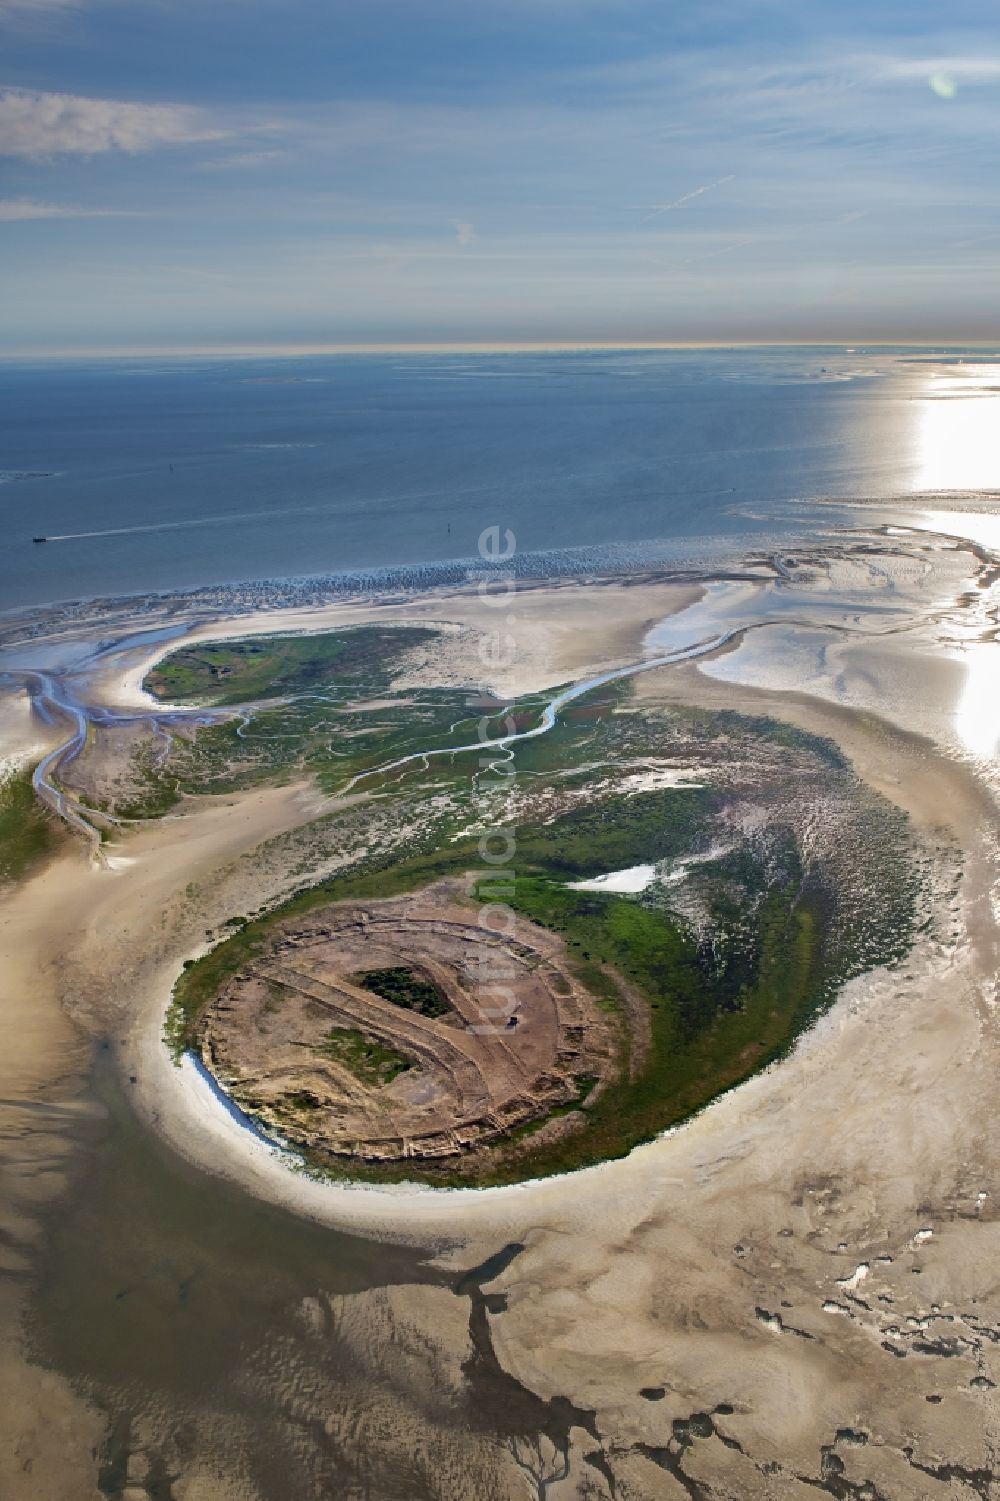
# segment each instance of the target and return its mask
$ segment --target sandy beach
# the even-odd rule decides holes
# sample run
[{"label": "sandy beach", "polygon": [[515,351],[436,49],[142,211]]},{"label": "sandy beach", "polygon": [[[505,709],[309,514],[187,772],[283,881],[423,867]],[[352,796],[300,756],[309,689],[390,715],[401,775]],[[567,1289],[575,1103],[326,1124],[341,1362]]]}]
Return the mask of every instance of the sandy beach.
[{"label": "sandy beach", "polygon": [[[340,602],[307,608],[267,611],[197,622],[179,629],[170,650],[206,641],[244,638],[286,632],[312,633],[378,621],[398,625],[417,624],[441,626],[447,635],[425,674],[411,674],[398,686],[483,686],[504,696],[525,695],[636,660],[647,631],[666,616],[685,609],[703,595],[700,583],[609,578],[598,582],[519,582],[510,608],[502,611],[474,585],[373,604]],[[143,708],[153,702],[140,687],[151,666],[165,655],[163,644],[136,648],[135,661],[124,666],[118,661],[92,679],[101,701],[119,708]],[[514,637],[511,666],[498,671],[477,658],[477,644],[497,631],[499,625]],[[594,590],[600,600],[600,610],[593,609]]]}]

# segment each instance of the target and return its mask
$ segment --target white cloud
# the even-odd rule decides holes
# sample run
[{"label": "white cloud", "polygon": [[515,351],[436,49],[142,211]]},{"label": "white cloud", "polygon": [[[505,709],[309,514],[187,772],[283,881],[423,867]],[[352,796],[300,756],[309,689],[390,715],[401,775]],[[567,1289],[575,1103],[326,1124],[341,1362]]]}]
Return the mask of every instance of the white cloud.
[{"label": "white cloud", "polygon": [[889,78],[924,80],[936,75],[944,76],[972,83],[1000,80],[1000,54],[982,54],[978,55],[960,55],[884,60],[874,59],[874,69]]},{"label": "white cloud", "polygon": [[75,10],[79,5],[79,0],[0,0],[0,22],[25,20],[29,21],[50,15]]},{"label": "white cloud", "polygon": [[281,149],[265,149],[261,150],[232,153],[203,164],[206,170],[222,170],[230,168],[249,169],[267,165],[282,158],[285,154]]},{"label": "white cloud", "polygon": [[132,153],[170,145],[178,145],[224,138],[228,133],[210,125],[200,111],[187,106],[167,104],[147,104],[9,87],[0,89],[0,155],[40,158],[61,154],[91,155],[116,150]]},{"label": "white cloud", "polygon": [[0,199],[0,223],[37,220],[124,217],[146,217],[132,211],[94,208],[53,203],[29,198]]},{"label": "white cloud", "polygon": [[454,225],[457,243],[461,246],[467,246],[473,243],[477,238],[474,225],[467,221],[456,221]]}]

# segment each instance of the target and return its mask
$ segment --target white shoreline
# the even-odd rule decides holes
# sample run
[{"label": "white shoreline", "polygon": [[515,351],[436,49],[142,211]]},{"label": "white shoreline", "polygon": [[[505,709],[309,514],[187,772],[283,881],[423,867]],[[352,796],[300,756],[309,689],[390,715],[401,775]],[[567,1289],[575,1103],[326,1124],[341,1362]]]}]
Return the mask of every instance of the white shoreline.
[{"label": "white shoreline", "polygon": [[[535,1213],[542,1197],[551,1201],[552,1190],[571,1183],[574,1191],[589,1180],[593,1184],[630,1158],[618,1159],[566,1173],[505,1185],[478,1187],[439,1187],[414,1181],[380,1184],[357,1180],[329,1181],[311,1176],[298,1152],[265,1142],[254,1131],[236,1119],[187,1055],[175,1064],[163,1039],[163,1022],[181,966],[173,965],[168,988],[158,989],[156,1001],[146,1012],[137,1042],[144,1084],[137,1097],[143,1115],[180,1155],[200,1167],[301,1216],[335,1228],[351,1227],[405,1240],[409,1230],[442,1237],[472,1228],[492,1229],[522,1216],[511,1211]],[[679,1128],[671,1128],[655,1141],[634,1150],[650,1151]]]},{"label": "white shoreline", "polygon": [[[805,1062],[848,1029],[864,1027],[879,996],[897,985],[896,970],[884,966],[857,976],[842,987],[832,1007],[816,1016],[794,1041],[786,1057],[732,1085],[691,1115],[619,1157],[548,1176],[503,1185],[440,1187],[414,1181],[380,1184],[358,1180],[326,1181],[311,1175],[297,1152],[267,1143],[233,1115],[187,1055],[175,1064],[163,1039],[163,1021],[181,965],[170,966],[171,978],[146,1010],[137,1044],[144,1085],[137,1095],[141,1115],[183,1159],[273,1205],[324,1226],[415,1245],[469,1238],[476,1233],[521,1235],[545,1222],[550,1213],[586,1219],[600,1202],[611,1215],[618,1197],[662,1185],[693,1189],[690,1156],[697,1162],[719,1129],[733,1128],[733,1114],[772,1088],[776,1076],[786,1065]],[[673,1150],[684,1143],[680,1157],[672,1162]]]}]

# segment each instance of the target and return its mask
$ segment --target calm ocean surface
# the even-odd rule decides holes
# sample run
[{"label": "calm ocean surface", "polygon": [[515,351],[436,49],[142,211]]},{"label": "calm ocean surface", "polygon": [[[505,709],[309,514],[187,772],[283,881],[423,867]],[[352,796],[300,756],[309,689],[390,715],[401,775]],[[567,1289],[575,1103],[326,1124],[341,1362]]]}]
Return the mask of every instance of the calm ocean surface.
[{"label": "calm ocean surface", "polygon": [[[804,532],[816,521],[807,502],[818,496],[882,495],[991,481],[948,458],[940,381],[958,368],[919,351],[818,349],[173,360],[113,360],[0,365],[0,501],[5,545],[0,553],[0,608],[91,596],[143,592],[238,580],[327,574],[470,557],[484,525],[511,527],[520,552],[670,541],[679,559]],[[34,534],[67,539],[32,545]]]}]

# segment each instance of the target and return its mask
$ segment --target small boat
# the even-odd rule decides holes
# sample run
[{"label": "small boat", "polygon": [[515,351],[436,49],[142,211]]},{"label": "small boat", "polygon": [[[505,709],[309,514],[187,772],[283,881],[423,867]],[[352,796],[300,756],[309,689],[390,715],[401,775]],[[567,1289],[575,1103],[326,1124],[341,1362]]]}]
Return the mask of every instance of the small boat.
[{"label": "small boat", "polygon": [[43,536],[35,536],[31,539],[33,543],[38,544],[47,542],[47,537]]}]

